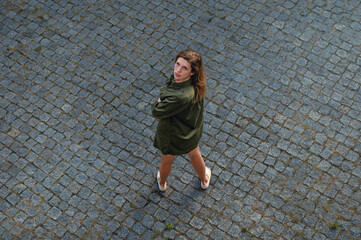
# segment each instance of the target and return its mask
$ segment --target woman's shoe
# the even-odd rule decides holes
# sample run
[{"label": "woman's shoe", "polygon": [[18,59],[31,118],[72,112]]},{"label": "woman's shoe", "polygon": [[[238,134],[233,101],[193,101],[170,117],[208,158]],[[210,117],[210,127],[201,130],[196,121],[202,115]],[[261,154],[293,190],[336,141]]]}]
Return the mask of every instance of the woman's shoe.
[{"label": "woman's shoe", "polygon": [[159,189],[161,192],[165,192],[167,187],[166,181],[163,188],[160,183],[160,173],[158,170],[157,177],[157,181]]},{"label": "woman's shoe", "polygon": [[209,185],[211,177],[211,172],[210,168],[206,167],[206,175],[208,178],[208,180],[206,184],[204,186],[202,182],[201,183],[201,188],[205,190],[209,187]]}]

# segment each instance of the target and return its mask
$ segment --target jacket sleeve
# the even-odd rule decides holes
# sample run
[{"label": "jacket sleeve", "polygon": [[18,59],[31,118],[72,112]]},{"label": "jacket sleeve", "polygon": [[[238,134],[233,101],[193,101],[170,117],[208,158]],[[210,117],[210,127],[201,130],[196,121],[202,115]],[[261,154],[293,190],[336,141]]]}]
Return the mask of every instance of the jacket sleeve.
[{"label": "jacket sleeve", "polygon": [[158,118],[167,118],[175,115],[181,112],[186,109],[189,105],[189,103],[183,99],[180,98],[176,96],[169,96],[162,99],[161,102],[156,102],[152,104],[152,113],[153,117]]}]

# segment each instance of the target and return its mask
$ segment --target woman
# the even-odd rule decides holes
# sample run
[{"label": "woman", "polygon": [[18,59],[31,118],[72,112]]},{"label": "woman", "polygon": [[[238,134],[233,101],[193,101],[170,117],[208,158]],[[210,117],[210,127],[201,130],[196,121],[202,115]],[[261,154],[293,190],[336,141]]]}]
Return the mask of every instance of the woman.
[{"label": "woman", "polygon": [[173,74],[167,82],[165,86],[161,87],[159,100],[152,105],[152,115],[159,120],[155,136],[154,146],[161,151],[161,161],[160,168],[157,174],[158,187],[163,193],[167,187],[166,180],[170,173],[174,159],[176,155],[187,154],[190,158],[193,166],[201,181],[201,189],[208,189],[211,176],[211,170],[205,164],[198,145],[201,137],[203,126],[203,116],[204,106],[203,99],[205,95],[206,82],[201,55],[197,52],[193,50],[185,50],[177,54],[174,65],[174,70]]}]

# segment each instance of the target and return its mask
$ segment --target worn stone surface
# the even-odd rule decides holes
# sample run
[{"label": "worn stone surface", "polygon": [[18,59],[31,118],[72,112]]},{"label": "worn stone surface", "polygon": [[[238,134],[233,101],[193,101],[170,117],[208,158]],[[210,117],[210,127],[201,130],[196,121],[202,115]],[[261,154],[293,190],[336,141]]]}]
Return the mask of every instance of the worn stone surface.
[{"label": "worn stone surface", "polygon": [[[241,239],[361,239],[361,233],[361,161],[361,56],[361,1],[298,1],[288,0],[266,1],[119,1],[111,0],[5,1],[0,4],[0,239]],[[150,104],[157,99],[160,87],[172,71],[172,61],[176,53],[186,48],[193,48],[203,54],[208,78],[204,132],[200,146],[207,164],[213,172],[210,188],[202,192],[199,180],[186,156],[178,157],[168,181],[169,189],[163,195],[157,189],[155,174],[160,162],[159,153],[152,145],[157,121],[151,117]]]}]

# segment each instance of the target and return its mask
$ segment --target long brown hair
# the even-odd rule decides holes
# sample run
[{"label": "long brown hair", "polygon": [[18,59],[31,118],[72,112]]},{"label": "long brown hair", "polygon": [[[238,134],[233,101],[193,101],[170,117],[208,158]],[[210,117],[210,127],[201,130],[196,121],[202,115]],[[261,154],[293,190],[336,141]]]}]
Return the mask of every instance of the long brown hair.
[{"label": "long brown hair", "polygon": [[204,71],[203,65],[202,58],[201,54],[194,50],[188,49],[182,51],[176,55],[175,62],[177,61],[180,56],[190,63],[192,71],[190,72],[194,73],[191,77],[194,83],[195,91],[195,102],[199,101],[200,100],[205,97],[206,87],[206,77]]}]

